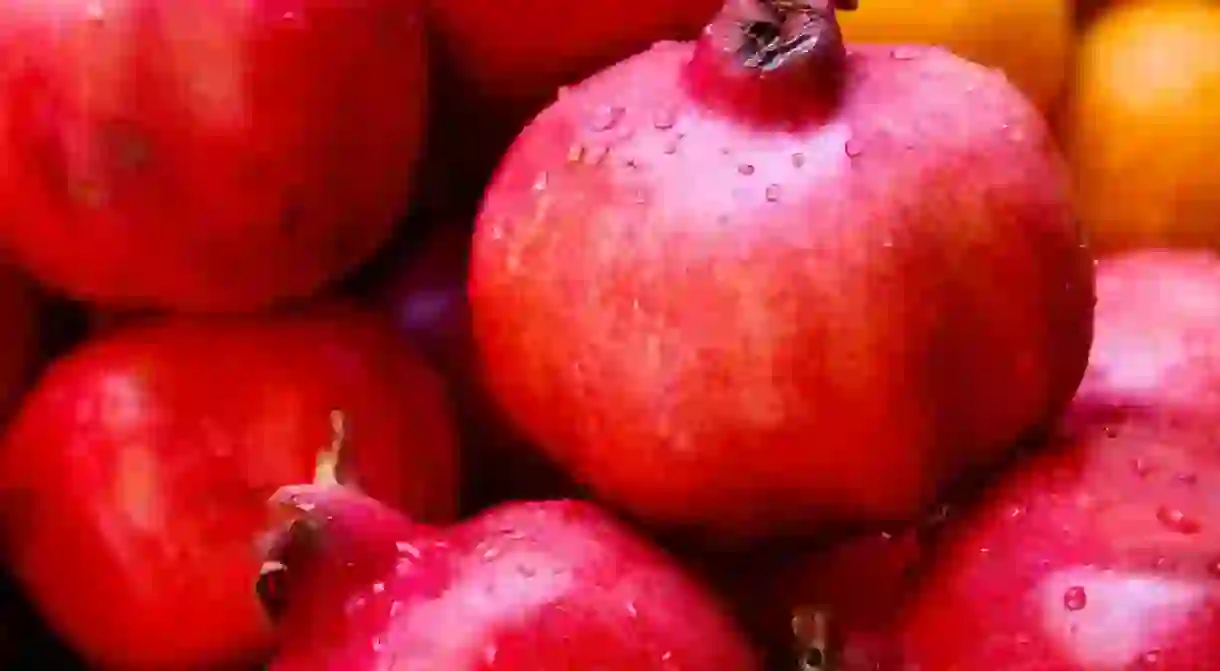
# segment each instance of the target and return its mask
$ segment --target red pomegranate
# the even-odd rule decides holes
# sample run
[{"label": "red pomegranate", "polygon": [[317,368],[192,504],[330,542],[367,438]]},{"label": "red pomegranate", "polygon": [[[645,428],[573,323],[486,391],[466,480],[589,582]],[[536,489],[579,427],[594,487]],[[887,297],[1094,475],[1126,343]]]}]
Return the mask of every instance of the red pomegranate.
[{"label": "red pomegranate", "polygon": [[679,669],[758,670],[756,655],[717,600],[662,553],[596,506],[580,501],[516,502],[497,507],[461,524],[443,528],[418,525],[364,495],[333,483],[284,488],[272,501],[292,510],[297,518],[272,556],[278,587],[279,652],[268,668],[277,671],[412,669],[446,671],[667,671]]},{"label": "red pomegranate", "polygon": [[335,443],[346,446],[340,474],[369,494],[422,520],[447,521],[455,513],[457,472],[452,421],[440,381],[403,343],[386,320],[343,306],[324,306],[293,313],[212,319],[179,317],[120,327],[82,345],[52,365],[20,408],[0,451],[0,531],[10,565],[51,625],[92,663],[103,668],[166,669],[217,668],[260,660],[272,644],[271,631],[248,580],[261,563],[250,539],[265,526],[265,500],[280,486],[306,480],[313,473],[317,454]]},{"label": "red pomegranate", "polygon": [[426,63],[420,12],[414,0],[367,0],[339,3],[317,0],[214,2],[207,0],[114,0],[106,2],[0,4],[0,131],[0,198],[6,205],[0,235],[36,277],[74,296],[117,306],[212,310],[252,309],[280,299],[304,296],[366,257],[387,238],[406,199],[423,130]]},{"label": "red pomegranate", "polygon": [[708,529],[722,536],[799,532],[830,519],[878,520],[914,516],[962,467],[991,460],[1023,433],[1045,424],[1060,412],[1081,379],[1091,339],[1094,267],[1071,216],[1065,167],[1040,115],[1000,74],[929,46],[844,46],[828,1],[731,0],[695,44],[665,42],[574,87],[524,130],[499,168],[478,216],[470,285],[473,327],[487,383],[509,416],[543,449],[606,499],[653,523]]}]

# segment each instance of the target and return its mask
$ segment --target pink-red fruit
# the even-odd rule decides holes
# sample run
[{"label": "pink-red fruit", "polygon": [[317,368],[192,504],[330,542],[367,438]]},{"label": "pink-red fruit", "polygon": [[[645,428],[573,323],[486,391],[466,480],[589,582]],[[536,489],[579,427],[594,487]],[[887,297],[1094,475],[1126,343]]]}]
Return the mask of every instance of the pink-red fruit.
[{"label": "pink-red fruit", "polygon": [[845,50],[827,2],[731,1],[695,44],[663,43],[572,88],[523,131],[500,167],[481,209],[472,256],[471,298],[474,330],[488,384],[505,410],[543,449],[606,499],[648,521],[753,535],[799,529],[832,518],[876,519],[912,516],[966,465],[989,460],[1020,435],[1055,418],[1078,384],[1091,342],[1092,263],[1071,217],[1065,168],[1040,115],[1000,74],[932,47],[866,45]]},{"label": "pink-red fruit", "polygon": [[410,669],[414,671],[665,671],[681,669],[753,671],[759,668],[753,652],[714,599],[666,557],[591,504],[572,501],[504,504],[460,525],[443,529],[416,525],[378,503],[344,487],[315,485],[282,489],[275,501],[295,508],[301,520],[282,552],[280,651],[268,669],[282,671]]}]

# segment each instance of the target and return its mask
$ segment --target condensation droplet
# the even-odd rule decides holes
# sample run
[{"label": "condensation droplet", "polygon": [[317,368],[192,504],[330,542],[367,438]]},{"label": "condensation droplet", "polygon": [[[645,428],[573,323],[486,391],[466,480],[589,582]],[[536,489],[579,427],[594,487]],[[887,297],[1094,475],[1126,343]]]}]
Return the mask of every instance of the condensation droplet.
[{"label": "condensation droplet", "polygon": [[890,56],[895,60],[906,61],[913,60],[919,56],[917,51],[908,47],[896,47],[890,51]]},{"label": "condensation droplet", "polygon": [[1087,594],[1084,587],[1080,586],[1072,586],[1065,591],[1063,597],[1063,603],[1065,608],[1070,611],[1079,611],[1085,608],[1087,604]]},{"label": "condensation droplet", "polygon": [[1158,520],[1163,526],[1173,532],[1187,535],[1199,533],[1201,530],[1201,525],[1199,521],[1189,516],[1180,509],[1162,506],[1157,509],[1156,516]]},{"label": "condensation droplet", "polygon": [[673,109],[663,108],[654,112],[653,117],[653,123],[654,127],[661,130],[665,130],[673,128],[676,124],[676,114]]},{"label": "condensation droplet", "polygon": [[859,142],[854,139],[848,139],[844,145],[844,153],[850,158],[855,158],[859,156],[863,153]]},{"label": "condensation droplet", "polygon": [[755,170],[755,166],[748,164],[742,164],[738,166],[737,170],[740,174],[748,176],[754,174]]},{"label": "condensation droplet", "polygon": [[603,106],[595,110],[589,122],[589,129],[596,131],[607,131],[612,129],[619,123],[626,111],[623,107],[617,106]]},{"label": "condensation droplet", "polygon": [[764,194],[767,201],[773,203],[779,201],[781,197],[782,187],[778,184],[771,184],[766,187]]},{"label": "condensation droplet", "polygon": [[580,163],[584,162],[587,151],[587,148],[583,145],[577,144],[570,147],[567,154],[567,160],[571,163]]},{"label": "condensation droplet", "polygon": [[802,168],[805,164],[806,160],[806,156],[802,152],[797,152],[792,154],[791,159],[793,166],[798,169]]},{"label": "condensation droplet", "polygon": [[539,192],[543,191],[547,188],[549,181],[549,175],[545,172],[541,172],[536,178],[532,187],[535,192]]},{"label": "condensation droplet", "polygon": [[684,134],[677,134],[666,139],[662,148],[663,153],[667,155],[673,155],[677,152],[684,137]]}]

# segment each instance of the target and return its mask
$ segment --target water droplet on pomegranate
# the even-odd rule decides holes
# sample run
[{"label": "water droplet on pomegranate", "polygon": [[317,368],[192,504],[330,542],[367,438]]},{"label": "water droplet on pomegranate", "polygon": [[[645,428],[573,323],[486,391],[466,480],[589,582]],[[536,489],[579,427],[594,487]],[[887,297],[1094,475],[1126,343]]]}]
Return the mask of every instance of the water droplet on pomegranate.
[{"label": "water droplet on pomegranate", "polygon": [[1070,611],[1079,611],[1085,608],[1087,604],[1087,594],[1084,587],[1080,586],[1072,586],[1065,591],[1063,597],[1063,603],[1065,608]]},{"label": "water droplet on pomegranate", "polygon": [[570,147],[567,154],[567,160],[571,163],[580,163],[584,162],[587,151],[587,148],[583,145],[577,144]]},{"label": "water droplet on pomegranate", "polygon": [[908,47],[896,47],[890,51],[890,57],[895,60],[906,61],[913,60],[917,58],[919,54],[916,50]]},{"label": "water droplet on pomegranate", "polygon": [[396,550],[401,554],[415,560],[419,560],[422,556],[422,554],[418,548],[409,542],[401,541],[395,543]]},{"label": "water droplet on pomegranate", "polygon": [[1155,667],[1159,665],[1161,657],[1161,650],[1149,650],[1142,654],[1137,661],[1139,668],[1150,667]]},{"label": "water droplet on pomegranate", "polygon": [[539,192],[543,191],[547,188],[549,181],[549,175],[545,172],[541,172],[536,178],[532,187],[535,192]]},{"label": "water droplet on pomegranate", "polygon": [[773,203],[779,201],[781,197],[782,187],[778,184],[771,184],[766,187],[764,194],[767,201]]},{"label": "water droplet on pomegranate", "polygon": [[794,167],[800,169],[805,165],[806,160],[806,156],[801,152],[797,152],[791,155],[791,160]]},{"label": "water droplet on pomegranate", "polygon": [[589,128],[594,131],[607,131],[613,129],[619,122],[625,113],[625,108],[618,106],[602,106],[595,111],[589,121]]},{"label": "water droplet on pomegranate", "polygon": [[1111,426],[1104,426],[1104,432],[1105,436],[1109,438],[1116,438],[1118,434],[1117,429]]},{"label": "water droplet on pomegranate", "polygon": [[755,170],[754,166],[749,164],[740,164],[737,169],[740,174],[748,176],[754,174]]},{"label": "water droplet on pomegranate", "polygon": [[384,648],[384,644],[383,639],[379,636],[372,638],[371,645],[372,651],[382,651]]},{"label": "water droplet on pomegranate", "polygon": [[371,591],[375,594],[379,594],[385,591],[385,583],[379,581],[373,583],[371,587]]},{"label": "water droplet on pomegranate", "polygon": [[625,604],[627,613],[630,618],[634,618],[638,617],[638,611],[636,606],[633,601],[629,601]]},{"label": "water droplet on pomegranate", "polygon": [[400,601],[395,600],[390,603],[389,613],[390,617],[396,617],[402,610],[403,606]]},{"label": "water droplet on pomegranate", "polygon": [[1207,568],[1208,573],[1214,577],[1220,578],[1220,557],[1218,557],[1213,559],[1208,563]]},{"label": "water droplet on pomegranate", "polygon": [[844,145],[844,153],[850,158],[856,158],[862,154],[862,148],[857,140],[853,139],[848,139]]},{"label": "water droplet on pomegranate", "polygon": [[585,163],[591,165],[600,165],[604,163],[611,151],[609,145],[598,145],[586,149],[585,156]]},{"label": "water droplet on pomegranate", "polygon": [[1142,458],[1136,457],[1131,460],[1131,467],[1133,472],[1140,478],[1144,478],[1153,471],[1150,464]]},{"label": "water droplet on pomegranate", "polygon": [[1197,473],[1189,472],[1183,472],[1175,474],[1175,480],[1180,483],[1186,485],[1196,485],[1198,482],[1198,477]]},{"label": "water droplet on pomegranate", "polygon": [[1199,521],[1189,516],[1180,509],[1160,506],[1156,512],[1156,516],[1163,526],[1176,533],[1185,534],[1195,534],[1201,532],[1201,525]]},{"label": "water droplet on pomegranate", "polygon": [[663,153],[667,155],[673,155],[677,152],[684,136],[683,134],[677,134],[666,139],[662,148]]},{"label": "water droplet on pomegranate", "polygon": [[673,109],[665,108],[654,111],[653,118],[653,123],[654,127],[661,130],[665,130],[673,128],[676,123],[676,113]]},{"label": "water droplet on pomegranate", "polygon": [[648,204],[649,200],[648,192],[641,188],[633,190],[633,202],[638,205]]},{"label": "water droplet on pomegranate", "polygon": [[895,242],[891,239],[887,239],[882,242],[882,247],[886,249],[893,249]]},{"label": "water droplet on pomegranate", "polygon": [[1009,519],[1017,519],[1022,517],[1026,514],[1027,510],[1025,506],[1019,505],[1015,505],[1010,508],[1009,513]]}]

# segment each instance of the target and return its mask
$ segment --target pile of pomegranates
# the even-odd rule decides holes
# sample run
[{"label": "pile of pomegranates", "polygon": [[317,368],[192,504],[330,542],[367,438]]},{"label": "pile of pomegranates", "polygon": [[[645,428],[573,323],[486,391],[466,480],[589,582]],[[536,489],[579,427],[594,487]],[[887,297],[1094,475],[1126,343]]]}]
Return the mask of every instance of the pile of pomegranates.
[{"label": "pile of pomegranates", "polygon": [[[1206,248],[1111,249],[1098,260],[1080,223],[1076,167],[1060,150],[1058,93],[1070,71],[1027,71],[1018,52],[985,64],[1000,42],[857,41],[853,33],[896,35],[913,14],[885,6],[841,28],[857,0],[682,0],[531,4],[443,1],[102,0],[83,3],[10,2],[0,7],[0,285],[0,559],[0,666],[161,671],[706,671],[921,671],[1209,669],[1220,633],[1220,293],[1220,255]],[[1028,39],[965,0],[929,4],[945,20],[910,35],[944,35],[949,26],[987,26],[987,39]],[[1068,23],[1068,0],[1039,0],[1038,11]]]}]

